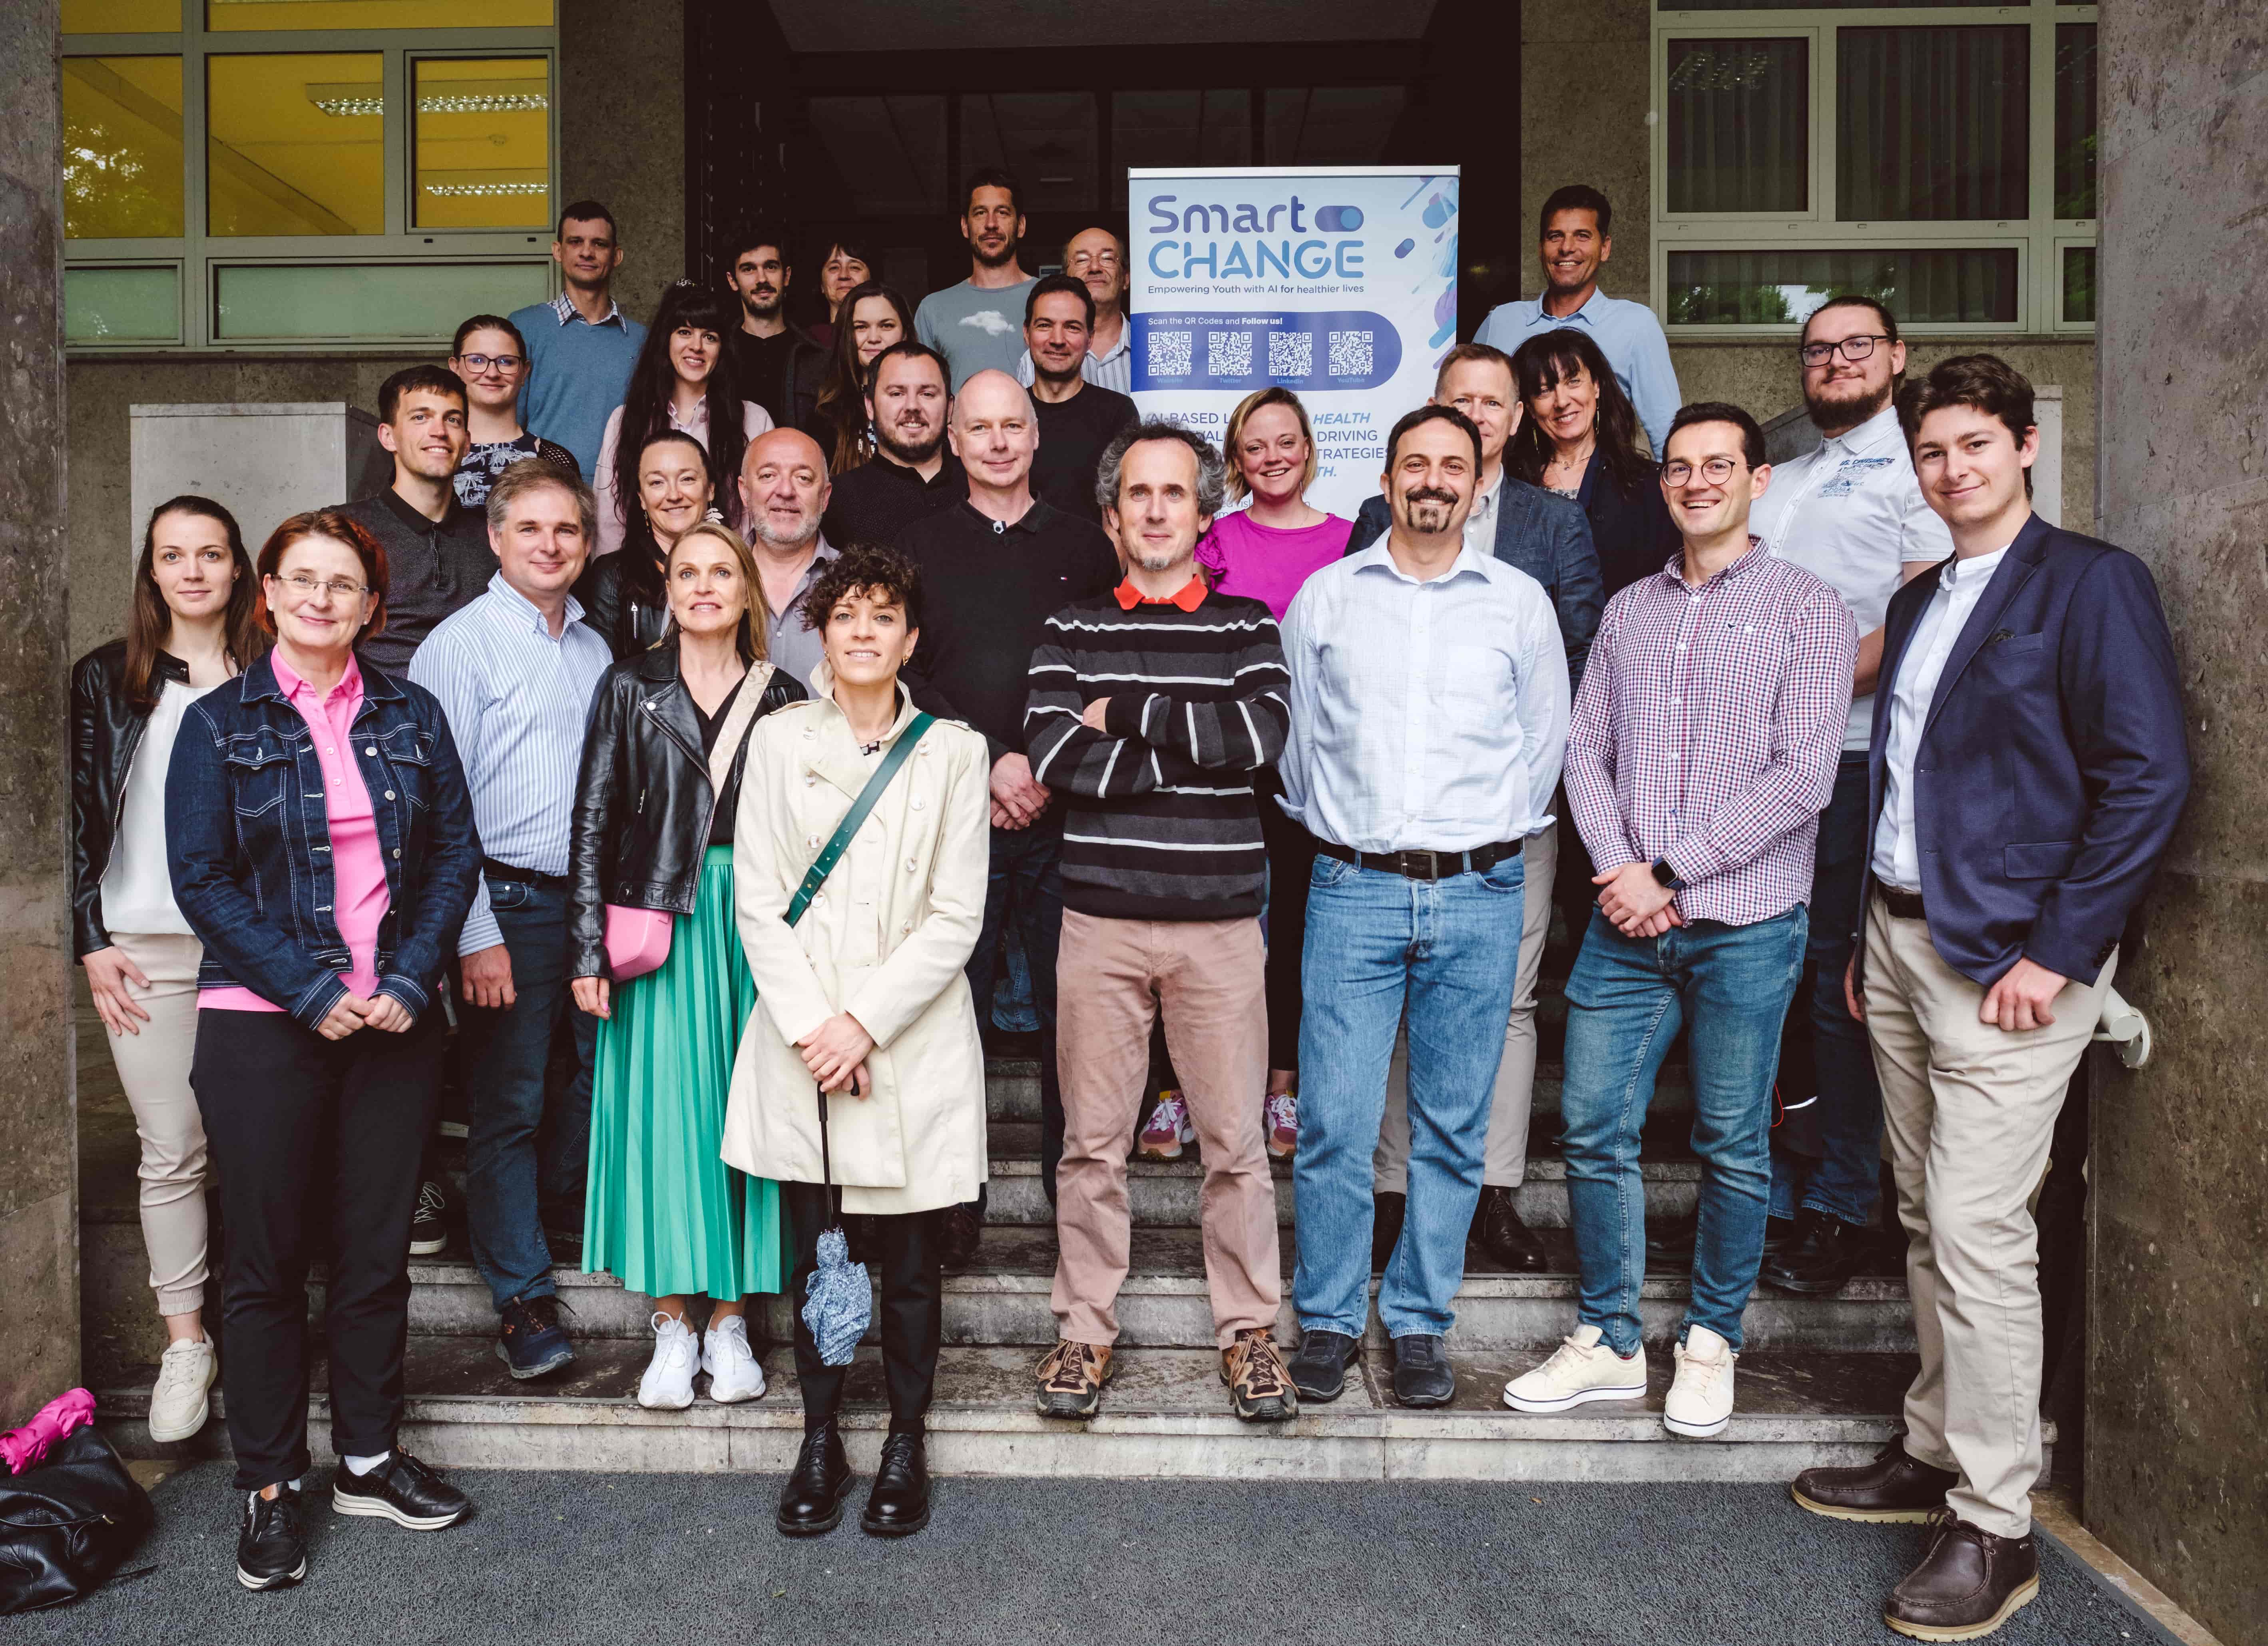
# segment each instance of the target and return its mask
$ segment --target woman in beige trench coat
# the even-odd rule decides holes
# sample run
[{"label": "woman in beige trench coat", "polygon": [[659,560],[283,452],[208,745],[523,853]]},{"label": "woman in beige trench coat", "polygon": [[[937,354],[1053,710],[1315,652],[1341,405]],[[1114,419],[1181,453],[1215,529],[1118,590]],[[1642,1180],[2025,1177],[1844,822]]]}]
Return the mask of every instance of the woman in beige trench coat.
[{"label": "woman in beige trench coat", "polygon": [[892,1428],[861,1525],[881,1536],[918,1531],[929,1514],[922,1430],[934,1379],[940,1332],[942,1208],[974,1199],[986,1174],[984,1064],[964,968],[979,934],[989,868],[989,759],[983,738],[960,722],[937,721],[914,748],[796,927],[784,922],[793,893],[873,773],[916,716],[895,676],[918,637],[918,570],[891,550],[853,547],[828,565],[806,595],[805,619],[821,629],[827,657],[816,673],[817,697],[761,720],[751,734],[737,821],[734,867],[738,924],[758,996],[738,1048],[721,1153],[731,1165],[782,1184],[796,1251],[788,1296],[797,1307],[796,1357],[806,1415],[806,1443],[783,1495],[777,1524],[792,1536],[832,1530],[851,1481],[836,1424],[845,1368],[824,1366],[799,1313],[821,1231],[836,1221],[822,1177],[819,1103],[828,1103],[828,1164],[845,1213],[877,1214],[873,1244]]}]

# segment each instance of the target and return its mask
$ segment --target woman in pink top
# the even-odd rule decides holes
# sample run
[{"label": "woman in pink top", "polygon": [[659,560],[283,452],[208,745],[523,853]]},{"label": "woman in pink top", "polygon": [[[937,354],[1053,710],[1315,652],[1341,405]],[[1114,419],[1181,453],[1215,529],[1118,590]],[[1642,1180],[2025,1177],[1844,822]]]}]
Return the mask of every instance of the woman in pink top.
[{"label": "woman in pink top", "polygon": [[[1280,624],[1293,597],[1311,573],[1344,556],[1353,522],[1313,507],[1304,495],[1317,473],[1316,448],[1306,409],[1292,391],[1274,386],[1247,396],[1230,416],[1224,443],[1230,496],[1251,499],[1248,510],[1221,516],[1196,553],[1215,590],[1263,600]],[[1270,1067],[1264,1105],[1268,1148],[1278,1159],[1291,1156],[1297,1141],[1297,1062],[1301,1002],[1300,978],[1307,892],[1315,852],[1311,836],[1280,811],[1280,784],[1272,771],[1261,775],[1257,793],[1269,862],[1267,989]],[[1141,1145],[1144,1154],[1172,1158],[1192,1136],[1178,1093],[1167,1092],[1145,1127]]]}]

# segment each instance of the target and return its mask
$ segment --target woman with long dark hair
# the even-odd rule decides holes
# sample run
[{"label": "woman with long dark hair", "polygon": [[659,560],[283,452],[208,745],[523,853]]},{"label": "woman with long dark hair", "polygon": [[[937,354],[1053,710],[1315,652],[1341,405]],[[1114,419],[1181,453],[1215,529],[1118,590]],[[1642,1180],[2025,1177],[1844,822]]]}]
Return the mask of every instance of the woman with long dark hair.
[{"label": "woman with long dark hair", "polygon": [[618,661],[653,646],[666,634],[672,620],[663,579],[670,548],[688,531],[705,520],[720,519],[714,507],[715,488],[704,448],[687,432],[673,429],[649,438],[637,457],[638,511],[621,552],[593,559],[574,591],[583,608],[583,621],[604,638]]},{"label": "woman with long dark hair", "polygon": [[639,499],[638,459],[648,439],[665,432],[677,430],[693,437],[707,454],[712,489],[726,520],[738,522],[739,506],[735,481],[747,443],[773,427],[769,412],[743,396],[734,378],[724,339],[739,322],[736,304],[722,292],[681,278],[666,289],[634,367],[623,405],[608,417],[593,483],[598,508],[598,555],[610,555],[624,545]]},{"label": "woman with long dark hair", "polygon": [[827,454],[830,473],[836,476],[864,464],[873,456],[873,447],[865,403],[865,372],[870,364],[886,347],[915,336],[913,313],[904,298],[893,288],[872,280],[851,290],[842,300],[828,374],[807,430]]},{"label": "woman with long dark hair", "polygon": [[72,674],[73,950],[85,970],[140,1138],[139,1207],[151,1284],[168,1338],[147,1420],[154,1440],[186,1441],[205,1424],[217,1362],[202,1319],[207,1279],[206,1140],[189,1080],[197,1020],[196,976],[203,951],[172,894],[164,791],[174,742],[190,703],[243,670],[266,646],[257,624],[258,579],[234,518],[217,502],[188,494],[161,503],[150,517],[135,571],[127,633],[81,658]]},{"label": "woman with long dark hair", "polygon": [[1638,415],[1594,340],[1583,331],[1563,327],[1529,338],[1512,358],[1518,391],[1527,412],[1506,448],[1505,464],[1514,476],[1579,502],[1590,521],[1607,598],[1661,567],[1681,543],[1661,494],[1656,462],[1638,450]]}]

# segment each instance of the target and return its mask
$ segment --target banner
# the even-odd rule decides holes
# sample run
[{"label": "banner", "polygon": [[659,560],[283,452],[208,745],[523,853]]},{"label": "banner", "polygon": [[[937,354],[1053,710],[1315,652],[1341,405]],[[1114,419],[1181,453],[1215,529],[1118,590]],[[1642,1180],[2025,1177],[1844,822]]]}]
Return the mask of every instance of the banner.
[{"label": "banner", "polygon": [[1313,506],[1349,518],[1376,491],[1392,424],[1432,394],[1439,358],[1455,344],[1458,168],[1352,167],[1129,168],[1133,395],[1144,416],[1174,420],[1220,442],[1233,408],[1251,391],[1275,384],[1294,390],[1307,409],[1317,444],[1318,477],[1307,495]]}]

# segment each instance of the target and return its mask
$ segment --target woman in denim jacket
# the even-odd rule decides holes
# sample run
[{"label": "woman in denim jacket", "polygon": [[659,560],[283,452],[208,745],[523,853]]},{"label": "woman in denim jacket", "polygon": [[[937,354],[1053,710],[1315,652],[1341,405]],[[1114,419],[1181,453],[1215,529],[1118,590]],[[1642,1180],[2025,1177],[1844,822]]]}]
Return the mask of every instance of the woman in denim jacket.
[{"label": "woman in denim jacket", "polygon": [[436,991],[475,891],[482,860],[468,789],[442,710],[425,690],[359,663],[353,646],[384,625],[387,565],[380,545],[342,512],[294,515],[271,535],[257,560],[273,651],[189,706],[169,767],[165,804],[174,897],[203,948],[192,1083],[220,1181],[228,1236],[223,1285],[223,1385],[239,1489],[247,1493],[238,1549],[239,1581],[255,1590],[297,1583],[307,1568],[299,1487],[308,1468],[306,1280],[311,1255],[329,1251],[326,1319],[334,1447],[341,1457],[332,1506],[424,1531],[454,1524],[470,1510],[465,1495],[397,1446],[409,1291],[407,1250],[423,1139],[432,1125],[444,1037]]}]

